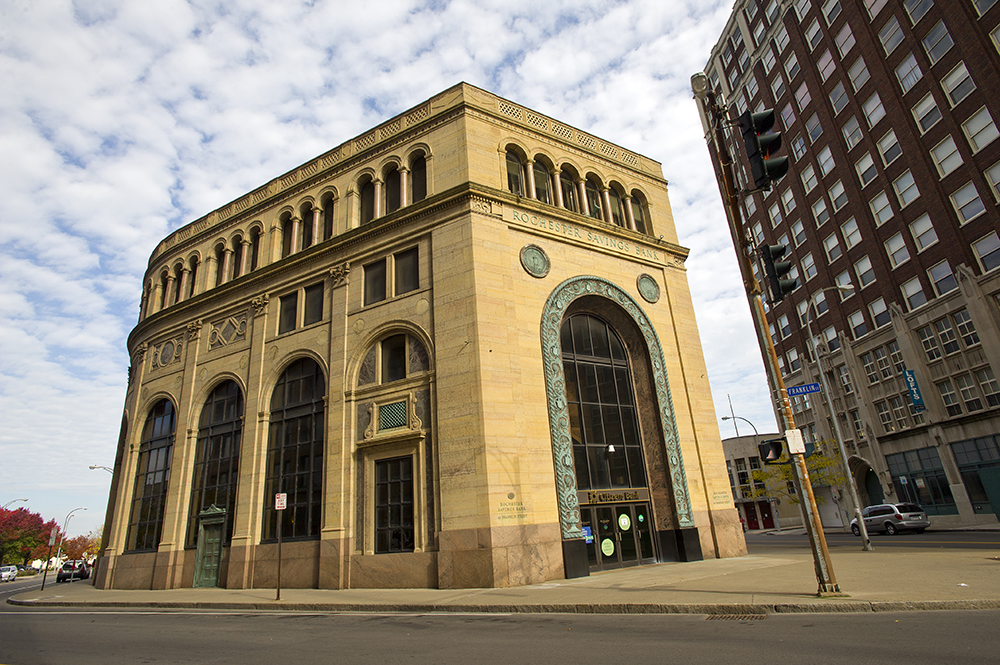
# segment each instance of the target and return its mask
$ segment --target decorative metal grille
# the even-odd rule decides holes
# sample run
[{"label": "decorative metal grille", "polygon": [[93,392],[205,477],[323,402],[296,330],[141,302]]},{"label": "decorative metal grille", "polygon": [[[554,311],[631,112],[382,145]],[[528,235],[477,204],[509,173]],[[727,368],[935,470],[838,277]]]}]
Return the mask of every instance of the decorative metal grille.
[{"label": "decorative metal grille", "polygon": [[404,427],[407,425],[407,404],[405,400],[403,401],[380,405],[378,409],[379,427],[379,431]]}]

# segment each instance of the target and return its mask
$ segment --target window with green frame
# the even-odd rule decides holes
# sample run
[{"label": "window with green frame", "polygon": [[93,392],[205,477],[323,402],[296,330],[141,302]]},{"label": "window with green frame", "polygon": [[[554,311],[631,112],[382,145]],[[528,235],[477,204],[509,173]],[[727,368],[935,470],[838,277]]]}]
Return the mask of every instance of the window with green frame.
[{"label": "window with green frame", "polygon": [[1000,505],[996,506],[992,505],[980,476],[980,470],[984,468],[1000,467],[1000,436],[994,435],[951,443],[951,447],[962,478],[975,512],[984,514],[995,513],[1000,513]]},{"label": "window with green frame", "polygon": [[958,514],[951,490],[936,448],[929,447],[896,454],[886,455],[886,459],[898,499],[902,501],[917,503],[930,515]]}]

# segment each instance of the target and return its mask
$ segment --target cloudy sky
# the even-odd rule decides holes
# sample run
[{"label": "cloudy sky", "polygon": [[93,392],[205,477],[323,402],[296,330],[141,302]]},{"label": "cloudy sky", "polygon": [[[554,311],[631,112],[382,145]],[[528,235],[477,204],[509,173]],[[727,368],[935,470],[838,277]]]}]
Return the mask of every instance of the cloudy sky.
[{"label": "cloudy sky", "polygon": [[[111,475],[88,465],[112,466],[127,380],[126,336],[136,322],[142,274],[155,243],[175,229],[463,80],[664,163],[680,240],[693,251],[687,265],[718,415],[729,414],[728,395],[736,412],[769,432],[776,426],[720,200],[690,90],[689,76],[702,68],[729,15],[733,0],[502,0],[285,0],[184,1],[180,0],[2,0],[0,10],[0,312],[0,504],[26,497],[30,508],[58,521],[79,506],[68,528],[71,536],[96,529],[103,521]],[[722,437],[733,435],[732,424],[720,422]]]}]

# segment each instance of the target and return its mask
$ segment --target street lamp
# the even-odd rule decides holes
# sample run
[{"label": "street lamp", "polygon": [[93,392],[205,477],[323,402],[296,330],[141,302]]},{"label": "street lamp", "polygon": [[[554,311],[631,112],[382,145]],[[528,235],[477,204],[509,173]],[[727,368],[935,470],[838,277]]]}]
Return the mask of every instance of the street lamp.
[{"label": "street lamp", "polygon": [[87,507],[80,507],[74,509],[68,513],[64,521],[64,525],[62,530],[62,534],[57,550],[56,560],[58,560],[61,555],[61,549],[63,542],[65,539],[66,531],[68,527],[68,524],[73,514],[74,513],[81,510],[87,510]]},{"label": "street lamp", "polygon": [[26,498],[18,498],[20,499],[15,499],[10,501],[5,504],[4,503],[3,509],[7,509],[8,506],[12,505],[12,504],[20,501],[22,502],[26,502],[29,500]]},{"label": "street lamp", "polygon": [[758,432],[756,428],[752,422],[742,417],[734,416],[722,416],[721,420],[725,421],[737,419],[741,420],[745,422],[750,425],[753,429],[755,434],[755,445],[759,445],[759,436]]},{"label": "street lamp", "polygon": [[[811,327],[811,318],[808,311],[806,318],[808,336],[816,361],[817,367],[831,417],[833,421],[835,438],[847,478],[847,483],[854,506],[856,519],[863,545],[863,551],[874,551],[862,514],[860,501],[854,477],[851,471],[837,415],[833,412],[832,403],[832,395],[825,374],[820,363],[818,348]],[[828,291],[851,292],[855,289],[851,286],[838,285],[819,289],[808,297],[814,312],[817,311],[816,296],[820,293]]]},{"label": "street lamp", "polygon": [[91,470],[102,469],[112,474],[114,473],[112,469],[106,466],[98,465],[90,465],[89,468]]}]

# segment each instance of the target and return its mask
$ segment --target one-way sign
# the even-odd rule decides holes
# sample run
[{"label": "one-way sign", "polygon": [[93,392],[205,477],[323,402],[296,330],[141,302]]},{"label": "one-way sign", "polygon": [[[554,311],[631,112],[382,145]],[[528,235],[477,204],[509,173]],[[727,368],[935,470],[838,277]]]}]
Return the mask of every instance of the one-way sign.
[{"label": "one-way sign", "polygon": [[787,388],[787,394],[790,396],[794,396],[803,395],[811,393],[820,392],[821,388],[820,383],[811,383]]}]

